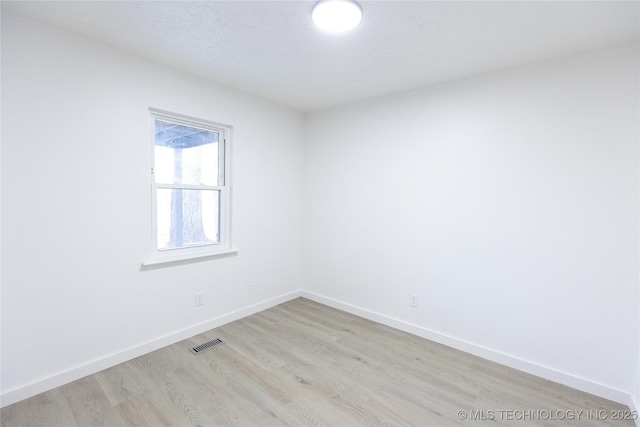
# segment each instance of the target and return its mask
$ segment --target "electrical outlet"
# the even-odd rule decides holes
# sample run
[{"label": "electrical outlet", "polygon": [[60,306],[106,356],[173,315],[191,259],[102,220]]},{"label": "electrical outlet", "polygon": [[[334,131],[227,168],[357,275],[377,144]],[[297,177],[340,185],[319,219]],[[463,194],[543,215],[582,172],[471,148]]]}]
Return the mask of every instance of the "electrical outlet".
[{"label": "electrical outlet", "polygon": [[195,306],[200,306],[204,304],[204,296],[202,292],[197,292],[195,295]]},{"label": "electrical outlet", "polygon": [[252,292],[256,290],[256,279],[250,279],[248,283],[248,290]]},{"label": "electrical outlet", "polygon": [[411,307],[417,308],[419,305],[419,298],[417,294],[410,294],[410,298],[409,303]]}]

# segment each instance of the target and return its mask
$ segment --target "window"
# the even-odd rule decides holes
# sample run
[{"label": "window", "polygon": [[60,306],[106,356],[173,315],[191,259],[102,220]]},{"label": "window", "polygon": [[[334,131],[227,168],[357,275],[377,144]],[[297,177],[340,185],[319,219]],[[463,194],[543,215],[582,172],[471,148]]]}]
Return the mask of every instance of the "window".
[{"label": "window", "polygon": [[230,128],[206,121],[157,110],[150,110],[153,128],[151,182],[152,192],[152,254],[146,265],[233,253],[230,237]]}]

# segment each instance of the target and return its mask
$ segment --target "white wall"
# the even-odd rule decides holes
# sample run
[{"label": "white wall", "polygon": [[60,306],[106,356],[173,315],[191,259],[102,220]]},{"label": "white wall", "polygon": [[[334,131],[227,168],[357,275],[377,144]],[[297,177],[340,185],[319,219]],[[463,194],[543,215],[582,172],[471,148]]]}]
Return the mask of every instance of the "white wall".
[{"label": "white wall", "polygon": [[[303,276],[305,291],[338,306],[384,319],[469,350],[548,377],[621,400],[632,391],[632,376],[638,360],[639,188],[639,89],[638,44],[634,44],[534,65],[311,114],[308,118],[306,149]],[[409,297],[412,292],[419,295],[420,307],[409,308]]]},{"label": "white wall", "polygon": [[[301,242],[303,123],[302,114],[62,31],[19,18],[5,11],[2,18],[2,382],[3,405],[126,358],[131,357],[212,325],[212,320],[233,318],[278,301],[301,288]],[[237,257],[181,265],[148,271],[140,270],[150,243],[150,131],[148,110],[149,106],[233,125],[234,243],[240,251]],[[204,291],[205,306],[194,307],[194,292]],[[250,292],[247,281],[255,277],[257,290]]]}]

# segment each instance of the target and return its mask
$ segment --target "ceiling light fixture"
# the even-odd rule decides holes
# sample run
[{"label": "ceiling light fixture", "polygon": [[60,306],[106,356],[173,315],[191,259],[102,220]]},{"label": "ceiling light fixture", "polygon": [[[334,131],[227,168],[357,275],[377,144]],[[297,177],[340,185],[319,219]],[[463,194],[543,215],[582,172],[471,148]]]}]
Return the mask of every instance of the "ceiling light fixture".
[{"label": "ceiling light fixture", "polygon": [[357,26],[362,21],[362,7],[354,0],[320,0],[314,6],[312,12],[312,18],[314,23],[319,27],[327,31],[334,32],[341,32],[349,30]]}]

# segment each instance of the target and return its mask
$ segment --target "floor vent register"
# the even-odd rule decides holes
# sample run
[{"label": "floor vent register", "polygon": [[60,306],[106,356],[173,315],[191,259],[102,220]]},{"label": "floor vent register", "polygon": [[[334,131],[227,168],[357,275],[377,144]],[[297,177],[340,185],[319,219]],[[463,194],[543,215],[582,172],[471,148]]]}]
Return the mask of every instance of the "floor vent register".
[{"label": "floor vent register", "polygon": [[191,352],[196,355],[219,345],[224,344],[224,343],[221,339],[217,338],[215,339],[207,342],[194,347],[190,349]]}]

